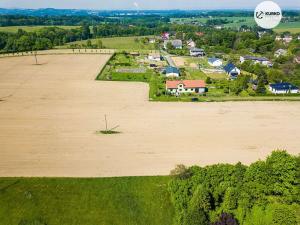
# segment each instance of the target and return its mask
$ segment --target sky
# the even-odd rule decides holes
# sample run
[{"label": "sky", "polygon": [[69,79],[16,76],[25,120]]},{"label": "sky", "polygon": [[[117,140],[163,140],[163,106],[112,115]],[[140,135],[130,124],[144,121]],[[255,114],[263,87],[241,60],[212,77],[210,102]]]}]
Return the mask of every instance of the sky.
[{"label": "sky", "polygon": [[[254,9],[257,5],[264,0],[0,0],[0,8],[30,8],[34,9],[39,8],[49,8],[72,9],[90,9],[107,10],[124,9],[122,10],[134,9],[147,10],[152,9],[156,10],[161,9],[161,10],[172,9],[218,9]],[[274,0],[284,9],[300,9],[300,0]]]}]

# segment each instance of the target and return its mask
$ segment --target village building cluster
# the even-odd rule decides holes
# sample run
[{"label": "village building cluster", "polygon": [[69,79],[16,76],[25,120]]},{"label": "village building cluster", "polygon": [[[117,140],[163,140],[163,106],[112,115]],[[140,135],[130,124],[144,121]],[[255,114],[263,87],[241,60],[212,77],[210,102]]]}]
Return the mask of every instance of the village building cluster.
[{"label": "village building cluster", "polygon": [[[199,48],[194,40],[190,39],[184,41],[180,39],[176,39],[174,34],[164,32],[161,36],[161,40],[163,43],[163,49],[168,52],[171,48],[177,50],[188,49],[190,57],[199,57],[207,59],[207,63],[211,68],[211,70],[222,71],[228,76],[228,80],[236,80],[244,72],[233,62],[221,58],[223,57],[205,57],[208,55],[203,48]],[[177,96],[184,94],[203,94],[208,91],[209,86],[207,86],[204,80],[188,80],[182,79],[182,75],[179,68],[169,63],[170,59],[166,60],[164,55],[158,52],[148,54],[148,59],[152,62],[149,67],[156,67],[155,63],[165,60],[167,61],[169,65],[161,69],[161,73],[167,78],[166,83],[166,93]],[[299,93],[299,88],[292,84],[285,82],[281,82],[277,83],[269,84],[268,89],[270,93],[277,94],[294,94]],[[258,64],[271,68],[273,67],[273,62],[269,59],[267,57],[251,55],[241,55],[238,64],[241,65],[245,62],[249,62],[253,65]],[[285,35],[283,36],[276,36],[275,41],[288,45],[293,40],[293,36],[289,35]],[[284,57],[289,54],[288,50],[284,48],[278,48],[274,53],[274,58]],[[293,61],[298,64],[300,63],[300,56],[296,56]],[[206,34],[202,32],[196,32],[195,35],[201,37]],[[266,32],[258,32],[258,35],[261,39]],[[154,43],[158,41],[152,38],[149,42]],[[300,40],[300,36],[297,36],[298,40]]]}]

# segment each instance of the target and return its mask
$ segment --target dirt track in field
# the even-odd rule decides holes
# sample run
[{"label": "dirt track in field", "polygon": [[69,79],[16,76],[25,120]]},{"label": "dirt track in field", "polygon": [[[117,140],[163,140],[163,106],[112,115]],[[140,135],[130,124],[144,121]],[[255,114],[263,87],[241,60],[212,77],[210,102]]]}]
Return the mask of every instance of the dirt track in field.
[{"label": "dirt track in field", "polygon": [[[17,57],[0,59],[0,120],[0,176],[58,176],[81,177],[110,176],[159,175],[167,174],[177,164],[191,165],[196,164],[204,165],[221,162],[235,163],[239,161],[249,163],[266,156],[274,149],[281,148],[295,154],[300,153],[300,102],[237,102],[215,103],[148,103],[148,85],[141,83],[111,82],[101,82],[93,80],[109,56],[101,55],[52,55],[50,56],[39,56],[39,61],[42,65],[33,65],[34,57]],[[120,125],[121,134],[109,136],[95,134],[96,131],[104,128],[104,114],[108,115],[109,126]]]},{"label": "dirt track in field", "polygon": [[186,65],[186,61],[184,57],[180,57],[176,56],[177,57],[172,57],[173,62],[175,63],[176,67],[184,67]]}]

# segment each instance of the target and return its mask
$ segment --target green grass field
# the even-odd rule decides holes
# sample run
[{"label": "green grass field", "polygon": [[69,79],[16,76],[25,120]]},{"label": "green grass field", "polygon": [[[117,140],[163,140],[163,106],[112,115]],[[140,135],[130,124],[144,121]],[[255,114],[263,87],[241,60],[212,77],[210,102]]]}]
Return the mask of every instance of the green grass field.
[{"label": "green grass field", "polygon": [[[51,26],[9,26],[7,27],[0,27],[0,32],[6,32],[15,33],[20,29],[21,29],[28,32],[33,32],[41,29],[47,27],[53,27]],[[74,29],[80,27],[78,26],[55,26],[57,27],[65,29]]]},{"label": "green grass field", "polygon": [[282,33],[287,31],[293,33],[300,33],[300,22],[292,22],[288,23],[283,23],[279,24],[279,26],[274,29],[273,30],[278,33]]},{"label": "green grass field", "polygon": [[[137,39],[139,40],[144,37],[139,37],[133,36],[131,37],[119,37],[105,38],[101,38],[102,43],[105,48],[110,49],[129,50],[153,50],[155,49],[155,45],[153,44],[145,44],[140,41],[136,41]],[[86,41],[75,41],[77,42],[68,43],[67,46],[69,46],[72,44],[85,44],[88,42]],[[96,44],[98,39],[91,39],[92,44]]]},{"label": "green grass field", "polygon": [[[211,18],[171,18],[171,22],[174,23],[188,24],[197,22],[205,24],[209,19],[226,19],[231,22],[223,25],[225,26],[223,27],[237,29],[243,25],[246,25],[251,27],[256,25],[256,23],[253,17],[213,17]],[[288,31],[292,33],[300,33],[300,22],[290,22],[288,23],[281,23],[278,27],[274,29],[274,31],[279,33],[283,32]]]},{"label": "green grass field", "polygon": [[159,224],[168,225],[172,225],[173,215],[174,213],[167,189],[167,185],[170,179],[169,177],[133,177],[127,178],[106,178],[84,179],[60,178],[0,178],[0,225],[61,225],[65,224],[88,225],[155,225]]},{"label": "green grass field", "polygon": [[212,18],[171,18],[171,22],[174,23],[193,23],[197,22],[205,24],[209,19],[226,19],[231,22],[223,26],[233,28],[238,28],[243,25],[252,26],[256,25],[253,17],[214,17]]},{"label": "green grass field", "polygon": [[201,71],[202,70],[196,69],[186,69],[186,75],[187,73],[186,79],[193,80],[199,79],[206,80],[207,77],[206,74]]},{"label": "green grass field", "polygon": [[[141,66],[137,61],[137,60],[134,56],[123,54],[115,54],[109,62],[97,77],[96,79],[99,80],[121,81],[128,81],[145,82],[149,82],[149,79],[150,81],[152,75],[154,75],[154,71],[150,69],[149,69],[145,66]],[[128,70],[130,71],[132,69],[133,71],[142,69],[141,70],[143,71],[133,72],[124,72],[121,70]],[[145,57],[146,56],[142,55],[137,57],[137,58],[141,59]]]}]

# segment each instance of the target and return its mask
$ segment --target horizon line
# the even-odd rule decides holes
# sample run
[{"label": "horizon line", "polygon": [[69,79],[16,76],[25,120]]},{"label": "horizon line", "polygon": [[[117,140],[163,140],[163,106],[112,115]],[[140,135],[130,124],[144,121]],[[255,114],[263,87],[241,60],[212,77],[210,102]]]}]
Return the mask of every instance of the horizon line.
[{"label": "horizon line", "polygon": [[[50,7],[40,8],[22,8],[16,7],[6,8],[0,7],[0,9],[13,10],[43,10],[47,9],[62,10],[74,10],[93,11],[226,11],[230,10],[243,11],[253,11],[256,9],[254,8],[247,8],[243,9],[235,8],[218,8],[204,9],[206,8],[198,9],[103,9],[85,8],[81,8],[83,9],[77,8],[54,8]],[[296,11],[300,11],[300,7],[298,8],[293,8],[287,7],[289,8],[282,8],[282,10]]]}]

